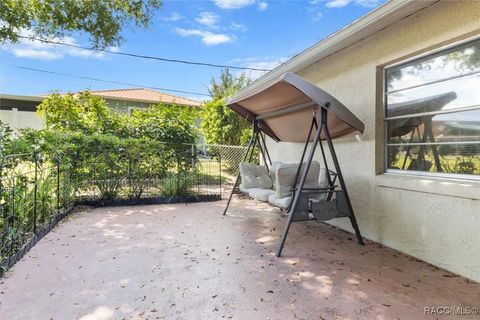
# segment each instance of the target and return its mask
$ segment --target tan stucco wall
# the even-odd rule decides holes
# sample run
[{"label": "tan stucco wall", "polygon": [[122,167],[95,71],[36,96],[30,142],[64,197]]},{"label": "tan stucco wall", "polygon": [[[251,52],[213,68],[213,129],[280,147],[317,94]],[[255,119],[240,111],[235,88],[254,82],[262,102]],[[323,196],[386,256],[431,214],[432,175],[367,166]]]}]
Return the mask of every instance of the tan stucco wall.
[{"label": "tan stucco wall", "polygon": [[130,108],[131,109],[145,109],[149,108],[151,104],[133,101],[114,100],[112,99],[104,99],[108,106],[111,109],[121,113],[128,113]]},{"label": "tan stucco wall", "polygon": [[26,111],[4,110],[0,110],[0,120],[7,124],[12,128],[16,130],[24,128],[42,129],[45,125],[44,120],[35,112]]},{"label": "tan stucco wall", "polygon": [[[382,31],[303,70],[299,74],[329,92],[351,109],[365,123],[366,129],[359,142],[353,135],[336,140],[336,149],[362,233],[367,238],[379,242],[433,264],[480,282],[480,182],[473,182],[421,177],[408,177],[382,173],[382,153],[383,135],[381,91],[377,89],[381,73],[377,71],[378,67],[421,53],[457,40],[480,33],[480,1],[442,1]],[[269,147],[273,158],[288,162],[298,162],[302,145],[285,143],[276,144],[270,140]],[[347,219],[335,219],[331,223],[347,230],[352,230]]]}]

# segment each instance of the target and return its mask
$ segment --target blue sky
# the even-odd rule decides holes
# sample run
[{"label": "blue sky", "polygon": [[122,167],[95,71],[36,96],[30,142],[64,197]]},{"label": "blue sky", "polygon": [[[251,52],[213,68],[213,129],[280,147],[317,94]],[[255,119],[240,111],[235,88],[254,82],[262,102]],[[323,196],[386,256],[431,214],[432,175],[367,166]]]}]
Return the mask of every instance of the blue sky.
[{"label": "blue sky", "polygon": [[[322,0],[300,1],[217,0],[209,1],[165,1],[163,7],[156,15],[149,30],[125,30],[123,34],[126,40],[121,46],[112,50],[170,58],[268,69],[272,68],[372,10],[385,1],[377,0]],[[15,68],[10,65],[23,66],[135,84],[203,93],[207,93],[207,87],[211,78],[220,75],[220,69],[139,59],[100,53],[34,42],[24,42],[14,45],[5,44],[1,46],[0,74],[0,93],[27,95],[44,94],[54,90],[63,92],[90,89],[94,90],[122,88],[126,86],[40,73]],[[74,34],[55,40],[89,47],[88,37],[81,34]],[[206,98],[193,94],[177,94],[189,98]],[[252,72],[252,78],[260,77],[260,72]]]}]

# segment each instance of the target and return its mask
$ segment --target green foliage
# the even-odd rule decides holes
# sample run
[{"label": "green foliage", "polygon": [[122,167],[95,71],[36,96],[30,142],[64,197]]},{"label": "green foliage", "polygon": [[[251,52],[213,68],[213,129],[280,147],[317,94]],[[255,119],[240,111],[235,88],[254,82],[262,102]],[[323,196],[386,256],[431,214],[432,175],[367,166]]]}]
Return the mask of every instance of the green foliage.
[{"label": "green foliage", "polygon": [[94,47],[104,48],[108,46],[118,45],[124,40],[121,34],[122,29],[132,25],[143,28],[149,27],[153,17],[154,12],[162,6],[162,0],[113,0],[91,1],[67,0],[2,0],[0,4],[0,42],[10,41],[14,43],[18,41],[21,30],[29,30],[33,36],[43,38],[60,37],[76,31],[84,32],[90,35],[90,40]]},{"label": "green foliage", "polygon": [[197,180],[196,176],[188,172],[180,172],[178,173],[169,173],[166,178],[162,180],[161,187],[161,192],[163,196],[170,197],[180,195],[184,196],[193,194],[193,190],[192,190],[195,185]]},{"label": "green foliage", "polygon": [[130,115],[126,115],[122,117],[122,131],[121,135],[125,137],[146,138],[169,143],[193,143],[197,140],[198,134],[195,124],[198,114],[196,110],[190,107],[171,105],[158,104],[152,106],[146,110],[136,110]]},{"label": "green foliage", "polygon": [[131,114],[120,114],[110,109],[102,98],[92,96],[87,90],[78,94],[69,94],[65,95],[51,94],[38,106],[38,111],[45,119],[47,131],[74,132],[88,134],[107,134],[125,138],[145,138],[170,143],[195,143],[198,134],[195,124],[198,112],[194,108],[181,106],[160,104],[154,105],[145,110],[136,110]]},{"label": "green foliage", "polygon": [[[75,95],[71,94],[66,95],[52,94],[43,101],[38,110],[45,119],[46,129],[38,131],[30,129],[21,130],[17,137],[13,138],[11,130],[7,126],[0,124],[0,140],[2,153],[36,153],[48,155],[50,159],[62,159],[62,170],[71,173],[65,179],[71,188],[65,191],[64,199],[72,198],[79,189],[81,195],[99,194],[102,199],[109,200],[124,196],[132,198],[140,198],[151,185],[151,179],[162,179],[170,168],[183,169],[195,164],[195,154],[190,147],[182,144],[193,143],[197,140],[197,130],[195,126],[197,111],[190,107],[163,105],[154,105],[146,110],[137,110],[131,114],[120,114],[108,108],[104,100],[85,91]],[[126,185],[130,186],[124,195]]]},{"label": "green foliage", "polygon": [[250,82],[244,73],[237,77],[233,76],[228,69],[224,69],[218,82],[212,77],[209,91],[213,99],[203,104],[201,117],[202,119],[201,130],[205,138],[206,143],[213,144],[239,145],[247,142],[250,135],[250,126],[249,122],[226,106],[226,99],[236,93]]},{"label": "green foliage", "polygon": [[244,143],[248,140],[250,132],[250,126],[249,122],[240,116],[231,109],[226,106],[224,100],[215,100],[204,103],[202,110],[202,118],[201,129],[207,144],[239,145]]},{"label": "green foliage", "polygon": [[445,157],[441,157],[441,163],[443,171],[447,173],[473,174],[480,173],[480,157],[475,156],[455,157],[447,157],[443,156]]},{"label": "green foliage", "polygon": [[[37,210],[37,227],[49,222],[49,220],[55,213],[57,201],[57,185],[56,183],[57,171],[55,166],[41,158],[37,158],[37,179],[35,180],[33,156],[29,155],[22,158],[22,162],[17,162],[13,167],[8,165],[2,168],[2,187],[0,197],[0,203],[2,203],[2,212],[4,212],[4,216],[0,217],[0,230],[8,229],[16,234],[10,241],[19,241],[24,237],[28,237],[33,230],[35,214],[34,213],[35,203]],[[14,211],[16,215],[6,215]]]},{"label": "green foliage", "polygon": [[12,140],[12,136],[13,130],[3,122],[0,119],[0,159],[2,159],[6,154],[10,154],[10,150],[6,149],[10,146]]},{"label": "green foliage", "polygon": [[210,86],[208,90],[213,100],[223,100],[228,98],[232,96],[243,88],[249,85],[251,81],[249,77],[243,72],[239,75],[235,76],[231,74],[228,68],[222,70],[220,77],[218,81],[212,76]]},{"label": "green foliage", "polygon": [[92,96],[87,90],[78,94],[72,94],[62,95],[54,93],[50,95],[38,106],[37,110],[45,119],[47,129],[88,133],[113,133],[118,131],[121,125],[120,120],[120,116],[116,113],[110,110],[103,99],[98,97]]}]

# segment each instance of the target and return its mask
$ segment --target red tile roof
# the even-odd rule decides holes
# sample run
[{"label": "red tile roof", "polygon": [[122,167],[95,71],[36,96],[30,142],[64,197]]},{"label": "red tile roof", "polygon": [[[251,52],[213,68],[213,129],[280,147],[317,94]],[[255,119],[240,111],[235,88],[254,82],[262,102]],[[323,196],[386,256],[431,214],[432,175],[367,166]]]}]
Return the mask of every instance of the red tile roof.
[{"label": "red tile roof", "polygon": [[148,103],[161,103],[182,105],[195,107],[199,107],[201,104],[200,102],[169,94],[145,88],[134,88],[132,89],[125,89],[105,90],[91,91],[92,95],[108,99],[128,101],[134,101]]}]

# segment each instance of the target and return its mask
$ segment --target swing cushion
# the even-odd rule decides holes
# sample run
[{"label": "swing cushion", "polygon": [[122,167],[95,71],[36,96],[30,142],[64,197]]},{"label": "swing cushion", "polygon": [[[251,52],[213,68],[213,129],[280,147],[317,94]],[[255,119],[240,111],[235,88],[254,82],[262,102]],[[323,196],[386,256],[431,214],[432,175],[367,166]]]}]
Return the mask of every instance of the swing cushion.
[{"label": "swing cushion", "polygon": [[269,175],[272,181],[273,189],[276,190],[276,172],[277,168],[281,166],[282,164],[282,162],[278,161],[274,161],[271,166],[270,168]]},{"label": "swing cushion", "polygon": [[264,189],[272,189],[272,180],[269,175],[267,168],[264,166],[248,163],[241,162],[239,168],[240,166],[241,184],[241,189],[259,188]]},{"label": "swing cushion", "polygon": [[[276,184],[274,187],[277,192],[268,196],[268,202],[273,205],[282,208],[288,208],[292,200],[292,188],[294,183],[296,172],[298,168],[298,164],[281,164],[276,170]],[[316,188],[323,188],[328,187],[327,171],[323,168],[320,168],[320,164],[316,161],[312,161],[307,178],[305,183],[305,187]],[[310,199],[317,200],[325,200],[327,195],[325,192],[320,194],[312,194]]]},{"label": "swing cushion", "polygon": [[268,201],[271,205],[282,208],[288,208],[292,199],[292,197],[291,196],[281,197],[277,197],[279,196],[275,193],[272,194],[268,196]]},{"label": "swing cushion", "polygon": [[249,196],[255,199],[255,200],[264,201],[264,202],[268,201],[270,195],[274,195],[275,194],[275,190],[271,189],[254,188],[250,188],[248,192]]},{"label": "swing cushion", "polygon": [[[291,197],[292,193],[291,189],[294,187],[296,174],[299,164],[282,164],[277,168],[276,173],[276,190],[278,198]],[[320,165],[318,161],[312,161],[310,167],[309,171],[307,175],[305,183],[305,187],[315,188],[320,187],[319,183],[320,171]],[[306,162],[304,163],[300,172],[300,177],[304,170]]]},{"label": "swing cushion", "polygon": [[239,186],[239,188],[240,192],[246,194],[248,194],[250,189],[246,188],[245,189],[241,183]]}]

